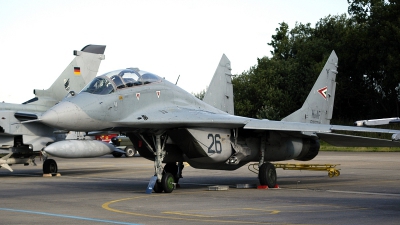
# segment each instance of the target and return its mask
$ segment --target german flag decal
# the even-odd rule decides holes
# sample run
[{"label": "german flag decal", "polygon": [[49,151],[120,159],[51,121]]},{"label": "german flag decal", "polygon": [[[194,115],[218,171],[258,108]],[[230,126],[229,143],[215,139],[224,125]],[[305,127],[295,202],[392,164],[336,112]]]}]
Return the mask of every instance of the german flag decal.
[{"label": "german flag decal", "polygon": [[80,75],[81,74],[80,69],[80,67],[74,67],[74,74],[76,75]]}]

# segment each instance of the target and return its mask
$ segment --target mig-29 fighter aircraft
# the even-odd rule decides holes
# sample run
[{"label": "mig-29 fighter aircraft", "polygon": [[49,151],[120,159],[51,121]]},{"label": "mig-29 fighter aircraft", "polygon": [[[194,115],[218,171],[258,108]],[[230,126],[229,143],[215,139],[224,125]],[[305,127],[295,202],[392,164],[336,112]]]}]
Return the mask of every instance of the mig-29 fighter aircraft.
[{"label": "mig-29 fighter aircraft", "polygon": [[[86,85],[96,76],[101,62],[104,58],[105,45],[87,45],[80,51],[74,51],[75,57],[63,72],[47,90],[34,89],[35,97],[21,104],[4,103],[0,103],[0,166],[7,169],[12,172],[10,165],[14,164],[35,165],[35,159],[49,142],[53,142],[57,140],[64,140],[66,136],[66,132],[58,134],[54,134],[54,128],[38,123],[28,123],[24,124],[19,122],[38,118],[36,117],[65,98],[71,91],[78,92]],[[57,173],[57,163],[52,159],[46,159],[43,164],[43,173]]]},{"label": "mig-29 fighter aircraft", "polygon": [[[329,125],[332,117],[335,90],[338,58],[333,50],[302,108],[280,121],[249,118],[232,115],[229,105],[225,111],[215,103],[211,105],[198,99],[177,86],[154,74],[135,68],[116,70],[97,77],[78,94],[59,103],[31,122],[44,124],[65,130],[88,131],[116,131],[125,133],[131,140],[140,155],[154,162],[156,181],[153,191],[169,193],[173,191],[179,164],[186,162],[194,168],[224,170],[234,170],[250,162],[259,162],[259,180],[261,185],[275,186],[277,178],[275,168],[271,161],[298,160],[304,161],[313,159],[318,153],[320,139],[336,145],[363,146],[367,145],[382,146],[400,146],[398,142],[387,140],[366,138],[332,133],[334,131],[353,131],[391,133],[397,141],[400,131],[359,127]],[[45,150],[52,147],[51,143]]]},{"label": "mig-29 fighter aircraft", "polygon": [[381,125],[396,124],[400,123],[400,118],[398,117],[394,117],[392,118],[384,118],[378,119],[360,120],[353,123],[357,126],[377,126]]}]

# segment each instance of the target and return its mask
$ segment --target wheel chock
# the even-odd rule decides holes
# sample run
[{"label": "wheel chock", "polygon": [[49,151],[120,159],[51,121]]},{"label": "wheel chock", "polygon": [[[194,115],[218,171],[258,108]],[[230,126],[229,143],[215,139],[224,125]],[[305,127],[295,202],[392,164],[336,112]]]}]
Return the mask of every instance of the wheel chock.
[{"label": "wheel chock", "polygon": [[43,177],[53,177],[54,176],[59,177],[62,175],[59,173],[52,173],[54,174],[50,173],[48,174],[43,174]]},{"label": "wheel chock", "polygon": [[269,185],[259,185],[258,184],[257,189],[269,189],[268,186]]},{"label": "wheel chock", "polygon": [[[259,185],[258,184],[257,189],[269,189],[268,185]],[[277,184],[274,186],[275,187],[271,189],[280,189],[279,185]]]}]

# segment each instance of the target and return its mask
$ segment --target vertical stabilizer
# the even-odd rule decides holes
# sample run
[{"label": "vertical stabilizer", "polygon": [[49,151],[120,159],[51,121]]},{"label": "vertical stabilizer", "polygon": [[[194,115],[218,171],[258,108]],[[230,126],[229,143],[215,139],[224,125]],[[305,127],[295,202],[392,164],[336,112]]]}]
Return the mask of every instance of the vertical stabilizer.
[{"label": "vertical stabilizer", "polygon": [[232,76],[231,71],[231,66],[229,60],[224,53],[219,63],[211,82],[203,99],[204,102],[232,115],[234,114],[233,91],[232,81],[231,76]]},{"label": "vertical stabilizer", "polygon": [[338,62],[338,57],[333,50],[319,76],[307,98],[302,107],[298,110],[283,119],[282,121],[325,124],[330,124],[330,120],[332,119],[333,109],[335,95],[336,83],[335,81],[337,72]]},{"label": "vertical stabilizer", "polygon": [[52,106],[63,99],[71,91],[78,92],[89,82],[96,76],[100,65],[101,60],[105,59],[104,53],[106,46],[104,45],[87,45],[80,51],[75,50],[74,53],[75,57],[62,73],[51,86],[48,90],[43,90],[35,89],[34,93],[36,97],[22,104],[38,105],[38,106],[50,108]]}]

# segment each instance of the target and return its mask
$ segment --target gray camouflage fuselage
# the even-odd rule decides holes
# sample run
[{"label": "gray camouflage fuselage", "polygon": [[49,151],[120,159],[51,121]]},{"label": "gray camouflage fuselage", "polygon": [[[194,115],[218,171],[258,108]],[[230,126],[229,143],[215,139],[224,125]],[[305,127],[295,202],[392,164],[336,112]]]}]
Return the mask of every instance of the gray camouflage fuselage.
[{"label": "gray camouflage fuselage", "polygon": [[[255,122],[265,122],[269,120],[257,120],[232,115],[209,105],[171,83],[158,77],[156,81],[128,87],[118,88],[113,82],[113,92],[105,94],[94,94],[95,91],[83,91],[76,96],[64,100],[49,110],[41,117],[41,121],[45,123],[60,129],[83,131],[103,130],[124,132],[131,140],[141,156],[154,160],[154,151],[156,147],[152,140],[152,134],[165,133],[168,139],[165,145],[166,154],[163,162],[187,161],[193,166],[199,168],[205,168],[233,170],[250,161],[259,161],[259,156],[262,136],[266,137],[269,145],[266,151],[266,160],[273,161],[292,159],[307,160],[311,159],[318,153],[319,145],[315,137],[305,137],[298,133],[284,133],[277,131],[269,131],[260,135],[259,131],[242,129],[251,120]],[[106,76],[101,76],[97,79],[111,80]]]}]

